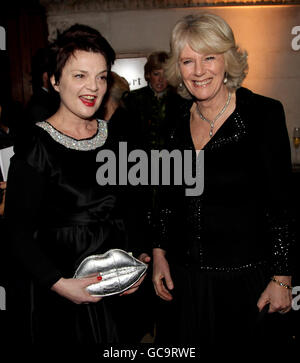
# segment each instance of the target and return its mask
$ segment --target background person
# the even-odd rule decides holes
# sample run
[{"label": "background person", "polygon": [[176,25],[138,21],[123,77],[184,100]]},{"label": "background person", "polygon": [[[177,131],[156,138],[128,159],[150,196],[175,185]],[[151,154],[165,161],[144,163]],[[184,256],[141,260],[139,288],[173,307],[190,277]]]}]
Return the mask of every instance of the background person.
[{"label": "background person", "polygon": [[96,116],[110,123],[111,130],[117,138],[121,141],[129,141],[131,144],[135,141],[131,134],[131,130],[130,130],[132,123],[128,115],[124,102],[124,98],[130,91],[129,84],[125,78],[120,76],[116,73],[112,71],[111,73],[111,77],[109,81],[108,90],[106,94],[100,109],[96,112]]},{"label": "background person", "polygon": [[[157,51],[150,54],[144,67],[144,76],[147,82],[147,86],[133,91],[126,95],[124,99],[125,107],[128,114],[127,128],[132,144],[135,148],[147,151],[154,150],[161,150],[165,148],[165,142],[176,126],[176,107],[183,99],[176,93],[174,88],[169,85],[165,77],[164,70],[164,66],[169,54],[163,51]],[[155,296],[152,290],[152,282],[146,278],[145,284],[142,290],[137,294],[140,299],[140,303],[136,308],[143,314],[144,306],[147,306],[147,323],[140,321],[141,329],[144,333],[150,332],[154,335],[154,326],[156,318],[155,307]],[[144,225],[145,235],[144,243],[150,251],[153,242],[150,225],[153,224],[153,214],[154,216],[157,200],[157,188],[151,185],[143,194],[144,215],[146,216]]]},{"label": "background person", "polygon": [[[199,197],[185,197],[184,190],[162,194],[160,201],[159,224],[153,252],[153,280],[156,293],[165,301],[158,329],[157,343],[197,344],[204,350],[219,346],[227,347],[228,356],[238,352],[240,347],[248,347],[247,354],[260,352],[262,346],[271,354],[274,349],[274,341],[281,346],[289,347],[290,339],[286,313],[291,309],[292,246],[294,241],[289,210],[289,187],[291,171],[290,148],[283,107],[280,102],[254,93],[241,86],[248,68],[246,52],[240,50],[236,44],[231,28],[222,18],[212,14],[202,13],[184,17],[174,27],[171,38],[171,54],[166,66],[166,77],[172,86],[177,86],[181,95],[187,99],[185,105],[178,110],[177,127],[170,143],[172,149],[189,150],[204,150],[204,193]],[[288,348],[284,353],[291,353]]]},{"label": "background person", "polygon": [[[7,183],[3,181],[0,181],[0,218],[4,215],[5,197],[5,195]],[[2,227],[2,218],[0,224]],[[2,231],[4,230],[1,227]],[[0,171],[1,173],[1,169]]]},{"label": "background person", "polygon": [[4,90],[0,91],[0,148],[4,148],[12,146],[13,144],[19,129],[20,128],[23,112],[22,106],[18,103],[4,96]]},{"label": "background person", "polygon": [[49,49],[45,48],[40,48],[32,58],[32,89],[33,93],[26,107],[26,115],[29,126],[38,122],[46,120],[54,114],[57,110],[59,106],[60,100],[58,94],[54,90],[52,86],[48,75],[49,61]]},{"label": "background person", "polygon": [[101,113],[100,114],[101,118],[108,121],[114,114],[116,110],[120,107],[125,108],[123,99],[124,95],[130,92],[129,82],[123,77],[119,76],[116,72],[111,71],[111,75],[110,82],[107,93],[103,102],[100,108]]},{"label": "background person", "polygon": [[153,52],[148,56],[147,61],[144,67],[144,76],[148,84],[147,86],[133,91],[125,98],[125,104],[130,116],[131,123],[133,124],[133,132],[140,145],[149,149],[163,149],[165,140],[170,128],[174,128],[174,104],[178,103],[181,99],[174,90],[168,83],[165,77],[163,68],[168,56],[166,52]]}]

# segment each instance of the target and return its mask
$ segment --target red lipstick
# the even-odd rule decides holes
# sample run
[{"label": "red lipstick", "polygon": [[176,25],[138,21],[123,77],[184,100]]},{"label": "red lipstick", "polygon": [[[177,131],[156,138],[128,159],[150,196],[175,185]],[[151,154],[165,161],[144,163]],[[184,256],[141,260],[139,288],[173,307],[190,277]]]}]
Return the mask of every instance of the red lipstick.
[{"label": "red lipstick", "polygon": [[83,103],[84,104],[89,107],[93,107],[95,104],[97,97],[98,96],[90,95],[84,95],[79,97],[80,99]]}]

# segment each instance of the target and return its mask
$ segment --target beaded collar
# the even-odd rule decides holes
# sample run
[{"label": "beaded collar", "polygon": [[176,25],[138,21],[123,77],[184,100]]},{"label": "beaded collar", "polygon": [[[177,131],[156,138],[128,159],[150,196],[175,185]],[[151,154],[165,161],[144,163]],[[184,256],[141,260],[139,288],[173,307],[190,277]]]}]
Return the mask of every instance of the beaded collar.
[{"label": "beaded collar", "polygon": [[103,146],[107,138],[107,122],[102,120],[98,120],[98,129],[96,134],[90,138],[79,140],[66,135],[58,130],[46,121],[38,122],[36,125],[40,127],[46,131],[54,140],[67,148],[82,151],[86,151],[93,150],[99,147]]}]

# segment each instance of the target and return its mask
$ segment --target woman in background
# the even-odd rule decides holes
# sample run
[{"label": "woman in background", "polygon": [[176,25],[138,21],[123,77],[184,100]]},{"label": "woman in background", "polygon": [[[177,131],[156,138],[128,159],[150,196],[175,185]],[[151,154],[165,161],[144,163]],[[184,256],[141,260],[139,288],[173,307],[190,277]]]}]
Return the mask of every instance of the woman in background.
[{"label": "woman in background", "polygon": [[133,91],[125,98],[125,105],[129,113],[130,121],[132,125],[134,136],[138,145],[148,150],[155,149],[164,149],[165,141],[170,130],[175,127],[174,122],[174,109],[173,105],[180,102],[181,98],[168,83],[165,77],[163,68],[168,56],[166,52],[153,52],[148,56],[147,61],[144,67],[144,77],[149,85]]},{"label": "woman in background", "polygon": [[112,117],[119,107],[124,108],[124,104],[123,97],[130,91],[129,84],[125,78],[120,76],[116,72],[111,71],[111,75],[109,87],[102,105],[100,109],[102,117],[101,118],[108,121]]}]

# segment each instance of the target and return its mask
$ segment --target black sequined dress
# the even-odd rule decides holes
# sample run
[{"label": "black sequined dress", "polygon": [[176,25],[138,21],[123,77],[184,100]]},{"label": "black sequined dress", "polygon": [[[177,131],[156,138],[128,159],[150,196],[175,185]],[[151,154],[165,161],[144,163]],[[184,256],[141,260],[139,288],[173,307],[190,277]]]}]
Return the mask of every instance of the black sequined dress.
[{"label": "black sequined dress", "polygon": [[[267,328],[263,321],[270,319],[265,312],[259,313],[256,305],[260,295],[269,282],[272,275],[291,275],[291,248],[293,237],[288,205],[291,169],[289,141],[285,123],[283,107],[278,101],[255,94],[242,87],[236,94],[236,109],[204,147],[204,190],[201,196],[195,197],[185,196],[183,188],[175,188],[161,193],[157,239],[154,246],[165,249],[175,287],[172,293],[174,297],[172,302],[163,302],[162,315],[159,320],[157,341],[172,343],[192,343],[207,347],[221,342],[232,343],[250,342],[253,337],[263,340]],[[190,108],[193,103],[189,101],[181,111],[179,126],[170,142],[171,149],[194,150],[190,129]],[[273,313],[275,320],[282,317]]]}]

